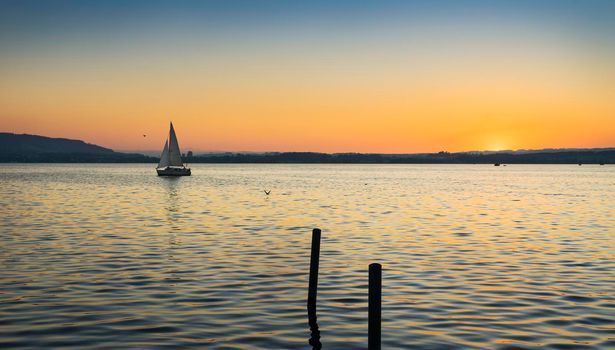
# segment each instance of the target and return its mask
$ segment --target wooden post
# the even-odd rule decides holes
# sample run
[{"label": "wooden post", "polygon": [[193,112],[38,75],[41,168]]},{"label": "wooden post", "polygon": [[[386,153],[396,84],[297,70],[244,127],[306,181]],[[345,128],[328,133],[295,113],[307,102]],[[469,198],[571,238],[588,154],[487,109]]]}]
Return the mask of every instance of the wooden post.
[{"label": "wooden post", "polygon": [[376,263],[369,264],[369,286],[368,309],[368,350],[381,350],[381,309],[382,269],[380,264]]},{"label": "wooden post", "polygon": [[317,294],[318,279],[319,261],[320,247],[321,233],[321,229],[315,228],[312,233],[311,259],[310,262],[309,288],[308,293],[308,307],[312,304],[314,308],[316,304]]}]

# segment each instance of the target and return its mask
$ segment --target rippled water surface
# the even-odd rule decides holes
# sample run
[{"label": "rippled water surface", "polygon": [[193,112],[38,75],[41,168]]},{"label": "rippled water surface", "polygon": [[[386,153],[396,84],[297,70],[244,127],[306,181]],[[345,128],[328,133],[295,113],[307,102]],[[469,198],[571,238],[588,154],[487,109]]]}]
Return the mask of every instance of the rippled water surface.
[{"label": "rippled water surface", "polygon": [[502,168],[485,165],[193,165],[193,177],[174,179],[156,177],[152,165],[1,165],[0,230],[0,348],[32,349],[311,349],[306,304],[311,228],[323,228],[317,317],[324,349],[367,349],[367,265],[373,261],[383,264],[383,349],[600,349],[615,348],[615,166],[511,165]]}]

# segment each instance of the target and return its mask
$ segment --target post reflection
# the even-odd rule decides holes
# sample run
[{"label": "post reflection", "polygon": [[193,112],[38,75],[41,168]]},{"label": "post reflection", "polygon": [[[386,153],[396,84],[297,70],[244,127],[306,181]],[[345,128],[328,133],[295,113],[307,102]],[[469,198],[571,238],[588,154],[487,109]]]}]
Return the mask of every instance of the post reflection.
[{"label": "post reflection", "polygon": [[309,343],[314,350],[318,350],[322,349],[322,345],[320,341],[320,333],[317,321],[316,308],[316,303],[312,302],[308,302],[307,311],[308,309],[308,321],[310,329],[310,336]]}]

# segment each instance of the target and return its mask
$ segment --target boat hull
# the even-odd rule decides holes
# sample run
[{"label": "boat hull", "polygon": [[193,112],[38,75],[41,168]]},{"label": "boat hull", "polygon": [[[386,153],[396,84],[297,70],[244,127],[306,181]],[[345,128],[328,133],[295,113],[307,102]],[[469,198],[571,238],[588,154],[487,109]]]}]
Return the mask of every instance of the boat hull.
[{"label": "boat hull", "polygon": [[158,176],[190,176],[191,174],[191,169],[189,168],[169,167],[165,167],[167,168],[158,168],[156,169]]}]

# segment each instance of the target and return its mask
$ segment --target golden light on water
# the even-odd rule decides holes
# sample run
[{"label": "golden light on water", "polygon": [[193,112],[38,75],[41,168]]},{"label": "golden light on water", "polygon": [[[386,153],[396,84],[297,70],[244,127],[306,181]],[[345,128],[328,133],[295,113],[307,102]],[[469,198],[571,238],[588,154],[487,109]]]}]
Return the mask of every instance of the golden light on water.
[{"label": "golden light on water", "polygon": [[[96,343],[109,348],[126,348],[126,339],[137,345],[154,343],[172,348],[198,346],[252,350],[256,342],[266,348],[309,349],[309,331],[305,305],[309,269],[311,228],[323,229],[319,278],[318,315],[324,342],[333,349],[366,348],[367,265],[375,261],[383,264],[383,336],[399,345],[392,348],[460,348],[493,349],[502,344],[538,348],[564,344],[573,349],[582,338],[590,348],[601,349],[609,343],[612,279],[612,216],[614,166],[589,165],[455,165],[193,164],[193,176],[180,179],[157,178],[152,164],[7,164],[0,166],[0,177],[7,189],[0,200],[3,211],[0,234],[7,261],[14,263],[2,272],[3,317],[6,324],[0,328],[0,337],[38,347],[57,344],[59,322],[71,325],[72,350]],[[264,195],[262,188],[272,189],[271,196]]]}]

